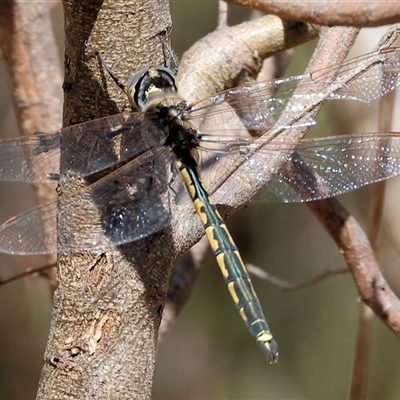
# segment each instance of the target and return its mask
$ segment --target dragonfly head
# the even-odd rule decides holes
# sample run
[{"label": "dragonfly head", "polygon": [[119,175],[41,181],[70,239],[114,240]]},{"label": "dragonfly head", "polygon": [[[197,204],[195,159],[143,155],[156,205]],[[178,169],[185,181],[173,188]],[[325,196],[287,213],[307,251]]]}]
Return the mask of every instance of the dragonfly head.
[{"label": "dragonfly head", "polygon": [[177,92],[177,86],[174,74],[168,68],[162,67],[153,67],[151,68],[145,68],[138,71],[131,77],[127,85],[128,98],[131,106],[134,110],[141,111],[149,110],[149,104],[158,98],[163,99],[167,93]]}]

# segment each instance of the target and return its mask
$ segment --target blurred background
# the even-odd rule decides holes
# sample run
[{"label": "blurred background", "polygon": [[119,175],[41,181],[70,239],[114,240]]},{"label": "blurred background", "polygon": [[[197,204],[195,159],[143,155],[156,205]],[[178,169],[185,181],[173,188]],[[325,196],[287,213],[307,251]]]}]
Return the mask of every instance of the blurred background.
[{"label": "blurred background", "polygon": [[[186,307],[160,346],[156,368],[153,399],[342,399],[348,397],[352,366],[359,305],[357,292],[349,274],[341,275],[298,291],[286,292],[260,279],[252,278],[255,288],[280,349],[279,364],[270,366],[238,316],[213,257],[210,253],[201,270],[192,295]],[[257,204],[240,211],[228,220],[228,225],[245,261],[264,269],[271,274],[292,282],[306,280],[328,269],[340,269],[346,265],[334,243],[305,205]],[[35,397],[51,315],[51,298],[46,281],[38,277],[31,277],[0,288],[0,399],[30,399]],[[373,325],[372,354],[368,397],[372,399],[400,399],[400,341],[377,318]],[[174,28],[172,41],[174,50],[180,55],[198,39],[215,29],[217,22],[217,1],[178,2],[172,1],[171,5]],[[311,129],[310,136],[324,136],[375,131],[377,125],[376,104],[369,105],[347,102],[332,102],[323,107],[316,126]],[[379,260],[384,275],[395,292],[400,293],[400,252],[399,203],[398,198],[400,179],[388,181],[383,224],[379,245]],[[0,220],[5,219],[34,205],[33,193],[28,185],[1,183],[0,188]],[[5,138],[18,135],[4,64],[0,59],[0,132]],[[367,187],[339,198],[362,225],[366,228],[371,188]],[[30,266],[43,265],[41,258],[1,256],[0,261],[0,277],[7,277]],[[386,28],[364,29],[351,56],[363,54],[372,50]],[[302,73],[315,45],[315,41],[296,49],[287,75]],[[53,10],[55,33],[60,43],[60,59],[63,59],[62,9],[60,5]],[[244,8],[229,7],[229,23],[233,25],[250,17],[250,11]],[[393,130],[400,130],[400,121],[394,121]]]}]

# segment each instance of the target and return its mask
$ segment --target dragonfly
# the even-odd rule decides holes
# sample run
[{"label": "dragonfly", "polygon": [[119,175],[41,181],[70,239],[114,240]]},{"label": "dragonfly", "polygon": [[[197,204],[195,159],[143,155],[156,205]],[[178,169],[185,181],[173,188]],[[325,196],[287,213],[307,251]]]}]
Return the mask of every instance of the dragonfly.
[{"label": "dragonfly", "polygon": [[[265,187],[257,197],[263,201],[302,202],[330,197],[400,174],[400,133],[376,133],[294,141],[278,137],[284,129],[315,124],[308,111],[325,100],[343,99],[370,102],[397,88],[400,82],[400,48],[385,48],[348,61],[340,65],[301,75],[244,86],[228,90],[194,104],[188,104],[179,96],[174,74],[165,67],[146,68],[135,73],[126,86],[119,84],[127,94],[132,111],[94,120],[63,128],[56,132],[0,141],[0,180],[40,183],[60,180],[60,149],[62,145],[66,179],[76,176],[90,180],[88,186],[71,194],[59,197],[57,201],[28,210],[5,221],[0,227],[0,252],[20,255],[88,251],[99,252],[144,238],[169,226],[171,221],[169,204],[173,203],[179,207],[192,203],[201,221],[229,291],[244,322],[270,361],[275,362],[278,356],[277,345],[271,333],[242,258],[210,195],[217,195],[224,180],[223,173],[239,160],[240,168],[239,180],[260,183]],[[262,161],[273,158],[279,161],[267,174],[261,168]],[[104,172],[108,173],[92,183],[90,178]],[[88,220],[87,215],[98,216]]]}]

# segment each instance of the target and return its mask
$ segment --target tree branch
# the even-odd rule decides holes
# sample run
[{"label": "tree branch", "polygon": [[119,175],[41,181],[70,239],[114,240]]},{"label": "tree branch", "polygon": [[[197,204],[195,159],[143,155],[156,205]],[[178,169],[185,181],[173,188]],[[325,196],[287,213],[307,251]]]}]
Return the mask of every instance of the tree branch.
[{"label": "tree branch", "polygon": [[[167,234],[161,234],[102,254],[59,254],[58,280],[59,284],[55,294],[51,330],[47,346],[38,395],[39,399],[64,397],[80,399],[85,398],[97,399],[115,397],[119,399],[148,399],[151,393],[156,341],[171,266],[176,256],[171,252]],[[86,53],[85,42],[89,42],[102,52],[115,74],[125,80],[133,71],[147,65],[159,65],[164,63],[163,45],[166,33],[172,26],[166,1],[85,1],[67,0],[63,2],[65,14],[66,48],[65,63],[66,67],[64,87],[65,97],[64,126],[116,113],[127,106],[126,98],[110,79],[93,55]],[[61,196],[70,193],[86,185],[82,180],[62,177],[68,167],[63,162],[65,149],[61,147],[61,179],[59,190]],[[60,210],[60,224],[68,215],[68,210]]]},{"label": "tree branch", "polygon": [[283,1],[277,0],[268,2],[256,0],[228,0],[229,3],[253,8],[261,11],[267,14],[275,14],[282,18],[287,19],[329,26],[335,26],[371,27],[400,22],[400,6],[398,2],[394,1],[378,1],[374,0],[356,1],[347,0],[338,2],[332,1],[324,1],[312,2],[299,0]]},{"label": "tree branch", "polygon": [[310,41],[318,36],[318,32],[310,25],[283,20],[275,16],[270,15],[227,28],[216,30],[198,41],[183,55],[178,74],[179,90],[184,94],[185,100],[191,103],[205,98],[223,90],[255,81],[263,65],[265,59],[282,51]]},{"label": "tree branch", "polygon": [[[53,131],[59,129],[61,122],[62,109],[61,72],[57,48],[52,31],[49,7],[47,2],[16,2],[9,0],[3,2],[0,6],[0,48],[7,66],[10,79],[15,113],[16,113],[21,135],[30,135],[34,132],[43,131]],[[44,204],[56,198],[55,184],[34,185],[35,196],[37,204]],[[53,292],[55,288],[55,274],[51,273],[48,279]],[[46,263],[55,264],[56,255],[46,255]],[[51,81],[47,78],[51,76]]]}]

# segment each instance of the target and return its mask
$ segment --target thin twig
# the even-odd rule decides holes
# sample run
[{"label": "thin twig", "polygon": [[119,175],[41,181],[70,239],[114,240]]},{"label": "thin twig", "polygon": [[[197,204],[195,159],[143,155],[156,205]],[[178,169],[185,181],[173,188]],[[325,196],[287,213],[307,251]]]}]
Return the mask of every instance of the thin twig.
[{"label": "thin twig", "polygon": [[[3,286],[16,281],[23,278],[34,274],[38,274],[43,275],[43,272],[55,267],[56,267],[56,264],[51,264],[47,265],[33,268],[29,268],[24,271],[9,278],[4,279],[0,279],[0,286]],[[44,275],[47,276],[47,274]]]},{"label": "thin twig", "polygon": [[295,283],[288,282],[280,278],[274,276],[268,273],[264,270],[258,267],[251,264],[246,264],[247,269],[251,274],[267,281],[273,284],[286,291],[298,290],[304,288],[314,285],[323,281],[331,277],[343,274],[349,273],[349,269],[345,268],[333,270],[327,269],[322,273],[311,278],[307,280]]},{"label": "thin twig", "polygon": [[360,400],[365,398],[366,391],[368,380],[368,374],[370,362],[371,333],[371,322],[374,314],[369,306],[362,302],[359,306],[359,310],[356,341],[352,372],[351,383],[349,398],[351,400]]},{"label": "thin twig", "polygon": [[223,0],[218,0],[218,29],[224,28],[228,26],[227,19],[228,21],[228,4]]},{"label": "thin twig", "polygon": [[375,313],[399,338],[400,336],[400,301],[390,288],[381,273],[370,244],[364,232],[357,222],[336,199],[328,199],[307,203],[308,206],[315,214],[336,243],[344,257],[349,267],[359,293],[360,299],[371,307]]}]

